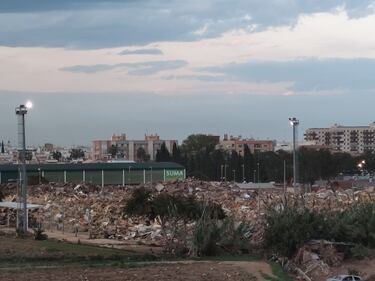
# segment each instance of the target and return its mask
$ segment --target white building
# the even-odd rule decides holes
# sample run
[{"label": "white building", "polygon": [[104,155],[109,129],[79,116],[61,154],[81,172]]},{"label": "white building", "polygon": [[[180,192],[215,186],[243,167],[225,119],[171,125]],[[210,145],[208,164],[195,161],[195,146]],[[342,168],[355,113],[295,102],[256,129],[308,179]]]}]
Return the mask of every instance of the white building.
[{"label": "white building", "polygon": [[317,145],[328,148],[333,152],[346,152],[355,155],[362,154],[368,152],[375,152],[375,122],[367,126],[343,126],[336,124],[329,128],[311,128],[305,131],[305,141],[313,141]]}]

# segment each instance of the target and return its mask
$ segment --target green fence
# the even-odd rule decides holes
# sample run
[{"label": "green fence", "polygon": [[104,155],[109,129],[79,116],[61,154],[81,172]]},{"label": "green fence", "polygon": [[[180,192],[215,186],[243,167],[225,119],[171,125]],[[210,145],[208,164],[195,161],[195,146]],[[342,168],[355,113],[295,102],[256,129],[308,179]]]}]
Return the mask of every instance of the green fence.
[{"label": "green fence", "polygon": [[[39,178],[51,182],[76,182],[76,183],[84,181],[99,185],[121,185],[136,184],[152,182],[158,182],[172,180],[181,180],[185,179],[185,169],[133,169],[111,170],[107,169],[105,170],[62,170],[58,171],[44,170],[40,169],[38,172],[34,171],[28,171],[28,177],[37,179]],[[18,171],[0,171],[0,182],[5,183],[11,180],[18,179],[19,177]]]}]

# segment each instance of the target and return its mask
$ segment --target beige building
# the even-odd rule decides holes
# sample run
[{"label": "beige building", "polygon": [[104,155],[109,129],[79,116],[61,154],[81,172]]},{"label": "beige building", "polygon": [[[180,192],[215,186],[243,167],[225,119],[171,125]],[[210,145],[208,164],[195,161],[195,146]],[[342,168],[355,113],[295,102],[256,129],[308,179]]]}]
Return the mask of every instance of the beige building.
[{"label": "beige building", "polygon": [[144,140],[128,140],[125,133],[119,136],[113,135],[111,140],[94,140],[92,143],[92,150],[93,160],[108,160],[112,158],[109,152],[112,145],[116,146],[117,152],[118,157],[123,158],[130,161],[139,161],[137,155],[138,149],[143,149],[150,160],[155,160],[157,151],[160,149],[162,144],[165,143],[168,150],[171,154],[175,142],[177,146],[177,140],[161,140],[157,134],[145,135]]},{"label": "beige building", "polygon": [[306,141],[310,141],[315,142],[315,144],[329,149],[333,152],[346,152],[355,155],[362,154],[368,152],[375,152],[375,122],[367,126],[343,126],[336,124],[329,128],[311,128],[306,131],[304,136]]},{"label": "beige building", "polygon": [[273,151],[274,151],[276,143],[275,141],[269,140],[242,139],[241,136],[237,137],[229,136],[225,133],[223,140],[222,139],[216,147],[218,149],[220,149],[226,151],[231,151],[235,150],[239,155],[243,156],[244,154],[244,149],[245,145],[247,145],[252,153],[260,152]]}]

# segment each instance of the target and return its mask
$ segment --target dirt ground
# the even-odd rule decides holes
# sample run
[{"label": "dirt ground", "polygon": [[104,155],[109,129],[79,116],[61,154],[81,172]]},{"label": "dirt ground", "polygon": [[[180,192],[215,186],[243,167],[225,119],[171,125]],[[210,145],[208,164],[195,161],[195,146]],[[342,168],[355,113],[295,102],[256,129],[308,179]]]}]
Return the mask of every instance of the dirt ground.
[{"label": "dirt ground", "polygon": [[[247,272],[250,268],[245,269],[243,266],[239,266],[233,263],[207,262],[203,263],[181,264],[155,265],[147,266],[136,268],[96,268],[76,269],[72,268],[64,269],[33,270],[32,272],[1,272],[0,277],[1,281],[37,280],[44,281],[83,280],[87,281],[91,280],[100,281],[118,281],[122,280],[141,281],[153,281],[157,280],[164,281],[226,281],[230,280],[239,281],[264,280],[258,273],[257,277]],[[252,265],[257,269],[252,272],[259,272],[258,263]],[[261,269],[268,270],[263,264]]]},{"label": "dirt ground", "polygon": [[[9,233],[0,233],[0,281],[5,280],[52,280],[56,281],[65,280],[104,280],[108,281],[127,280],[178,281],[182,280],[195,281],[253,280],[264,280],[264,274],[273,278],[272,268],[267,262],[246,260],[242,261],[229,261],[185,260],[181,261],[147,260],[147,247],[142,247],[142,251],[138,252],[136,245],[126,246],[126,250],[107,246],[107,241],[101,240],[84,244],[70,239],[54,240],[36,241],[31,238],[20,239]],[[97,247],[103,244],[107,247]],[[125,245],[112,245],[116,247]]]}]

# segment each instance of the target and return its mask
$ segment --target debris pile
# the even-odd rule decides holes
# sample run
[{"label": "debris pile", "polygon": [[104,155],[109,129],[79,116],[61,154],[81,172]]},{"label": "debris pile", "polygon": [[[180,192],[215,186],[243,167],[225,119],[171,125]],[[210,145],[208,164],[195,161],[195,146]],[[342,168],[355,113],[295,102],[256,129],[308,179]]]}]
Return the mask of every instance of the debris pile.
[{"label": "debris pile", "polygon": [[[88,232],[92,238],[105,238],[125,240],[130,239],[145,239],[156,240],[160,239],[160,226],[158,222],[151,222],[143,218],[131,218],[124,213],[124,207],[134,187],[105,186],[104,188],[87,183],[75,184],[61,184],[52,183],[29,187],[29,203],[42,204],[44,208],[34,213],[36,220],[43,223],[45,229],[57,229],[74,232]],[[172,194],[193,195],[199,200],[208,200],[220,204],[225,212],[237,221],[245,221],[251,223],[254,227],[254,233],[252,239],[256,242],[262,242],[263,219],[266,213],[267,208],[282,208],[285,203],[299,201],[302,205],[312,209],[319,210],[325,209],[343,211],[355,202],[371,200],[375,200],[375,192],[373,187],[362,190],[333,191],[328,189],[324,189],[314,192],[301,194],[293,192],[284,193],[283,188],[261,189],[240,189],[236,184],[221,182],[208,182],[191,179],[186,180],[142,185],[154,193],[165,192]],[[0,186],[8,201],[16,201],[16,184],[9,184]],[[4,213],[0,210],[0,219],[4,217]],[[334,260],[327,263],[334,263]]]}]

